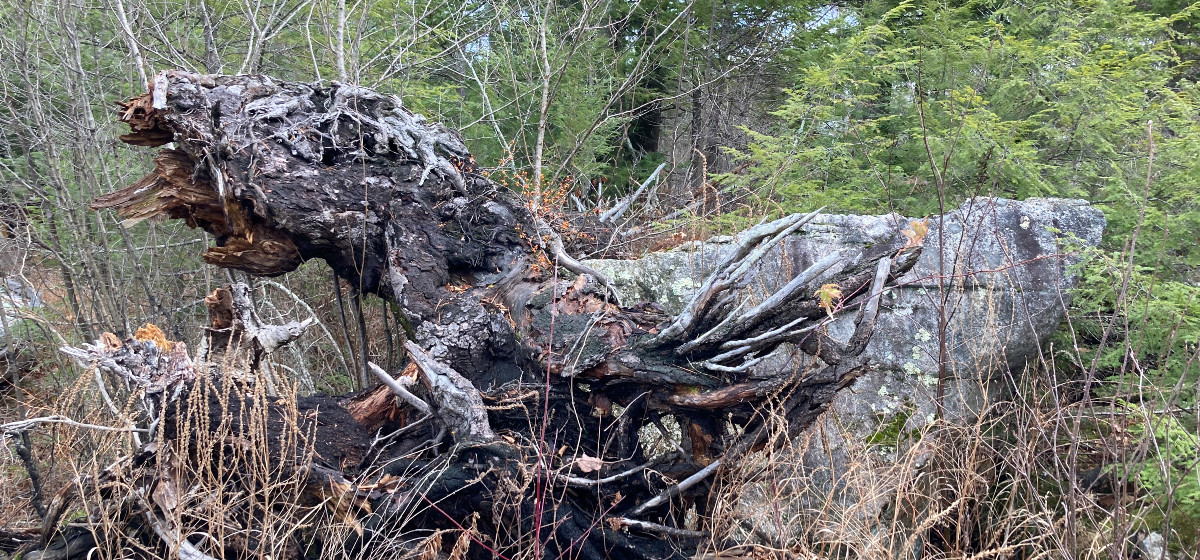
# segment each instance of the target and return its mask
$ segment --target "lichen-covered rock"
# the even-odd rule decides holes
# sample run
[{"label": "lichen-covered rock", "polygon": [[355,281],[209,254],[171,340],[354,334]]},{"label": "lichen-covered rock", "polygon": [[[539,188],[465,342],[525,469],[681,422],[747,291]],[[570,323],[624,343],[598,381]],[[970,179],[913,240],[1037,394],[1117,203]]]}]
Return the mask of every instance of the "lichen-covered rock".
[{"label": "lichen-covered rock", "polygon": [[22,315],[40,308],[43,304],[41,296],[35,288],[24,280],[15,276],[0,278],[0,333],[0,377],[7,381],[13,381],[15,373],[31,366],[35,358],[28,350],[28,346],[22,338],[13,334],[19,331],[14,326],[25,320]]},{"label": "lichen-covered rock", "polygon": [[[1027,363],[1037,360],[1043,344],[1063,320],[1076,278],[1070,269],[1073,249],[1098,245],[1105,223],[1102,212],[1082,201],[1054,199],[1009,200],[977,197],[940,219],[930,219],[922,258],[887,299],[867,351],[878,368],[859,380],[853,392],[842,396],[834,404],[840,418],[864,429],[871,429],[880,417],[888,421],[900,409],[910,415],[907,428],[915,428],[932,416],[941,360],[942,317],[945,317],[946,416],[966,421],[979,411],[988,388],[995,390],[1006,373],[1020,371]],[[829,326],[835,337],[849,322],[843,318]],[[813,241],[808,251],[822,251],[822,242]]]},{"label": "lichen-covered rock", "polygon": [[[39,309],[43,304],[41,294],[31,285],[26,281],[15,276],[3,277],[0,287],[0,312],[4,313],[7,320],[5,323],[19,321],[21,312]],[[4,336],[5,331],[0,330],[0,338]],[[0,329],[2,329],[4,324],[0,324]]]},{"label": "lichen-covered rock", "polygon": [[[884,430],[917,430],[933,417],[940,361],[945,360],[946,381],[944,402],[948,419],[969,420],[980,411],[987,395],[1000,388],[1004,376],[1038,359],[1042,345],[1063,319],[1076,278],[1070,268],[1076,248],[1098,245],[1106,221],[1101,212],[1082,200],[1034,198],[1021,201],[975,197],[942,218],[929,218],[920,262],[888,292],[866,352],[875,367],[861,376],[851,389],[839,394],[824,421],[838,427],[826,431],[829,449],[811,449],[804,462],[827,470],[845,460],[842,437],[829,438],[828,433],[865,440]],[[747,281],[750,298],[776,288],[824,255],[840,250],[861,253],[864,248],[891,238],[916,220],[892,214],[879,216],[822,215],[787,240]],[[624,302],[656,301],[676,313],[731,245],[729,238],[691,244],[631,261],[597,260],[586,263],[611,278]],[[837,312],[827,325],[829,334],[844,341],[853,329],[854,309]],[[781,351],[758,368],[800,368],[799,358]],[[944,316],[945,356],[939,350]]]}]

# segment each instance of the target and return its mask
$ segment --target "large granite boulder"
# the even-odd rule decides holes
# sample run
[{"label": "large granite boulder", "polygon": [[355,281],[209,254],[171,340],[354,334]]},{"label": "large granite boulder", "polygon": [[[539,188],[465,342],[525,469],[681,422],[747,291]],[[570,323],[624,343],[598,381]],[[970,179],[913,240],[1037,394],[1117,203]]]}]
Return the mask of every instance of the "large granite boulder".
[{"label": "large granite boulder", "polygon": [[[867,352],[875,366],[837,398],[822,423],[837,425],[821,434],[822,449],[811,449],[804,462],[835,473],[846,456],[840,449],[853,437],[865,442],[884,431],[917,430],[934,417],[944,319],[946,377],[944,402],[947,418],[967,421],[974,417],[1011,371],[1017,373],[1039,357],[1043,344],[1063,320],[1076,277],[1071,268],[1077,249],[1098,245],[1105,223],[1102,213],[1082,200],[1036,198],[1020,201],[992,198],[974,198],[942,217],[929,217],[923,255],[918,263],[887,296]],[[843,250],[850,258],[868,246],[900,234],[914,219],[892,214],[879,216],[823,215],[814,220],[762,263],[747,285],[748,297],[769,292],[830,251]],[[595,260],[586,263],[611,278],[624,302],[655,301],[676,313],[731,245],[732,238],[720,238],[647,255],[635,261]],[[847,311],[830,323],[828,332],[836,338],[850,336],[854,312]],[[783,350],[758,367],[802,367],[794,356]]]}]

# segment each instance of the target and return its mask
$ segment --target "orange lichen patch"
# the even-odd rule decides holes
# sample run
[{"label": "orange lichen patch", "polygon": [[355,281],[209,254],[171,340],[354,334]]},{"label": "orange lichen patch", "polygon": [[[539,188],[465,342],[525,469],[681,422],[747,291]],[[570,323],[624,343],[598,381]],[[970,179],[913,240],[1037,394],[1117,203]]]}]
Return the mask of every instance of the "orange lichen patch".
[{"label": "orange lichen patch", "polygon": [[159,349],[165,352],[169,352],[174,348],[174,343],[168,341],[165,335],[161,329],[152,323],[147,323],[135,331],[134,335],[134,339],[140,341],[149,341],[154,342]]}]

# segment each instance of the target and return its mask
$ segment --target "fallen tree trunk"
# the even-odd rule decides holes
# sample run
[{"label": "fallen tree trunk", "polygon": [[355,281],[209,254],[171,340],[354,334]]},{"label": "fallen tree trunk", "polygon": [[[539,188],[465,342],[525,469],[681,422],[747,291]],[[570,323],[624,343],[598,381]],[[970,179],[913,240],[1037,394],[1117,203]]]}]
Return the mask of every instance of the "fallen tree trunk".
[{"label": "fallen tree trunk", "polygon": [[[360,425],[361,441],[342,441],[347,449],[370,448],[350,460],[291,456],[289,469],[307,473],[306,487],[353,493],[360,505],[336,510],[356,524],[356,547],[395,546],[406,532],[452,530],[470,537],[462,546],[472,556],[660,557],[686,555],[705,534],[704,518],[714,474],[770,440],[772,414],[782,413],[796,432],[814,421],[834,396],[869,365],[861,356],[888,285],[915,263],[921,249],[919,236],[909,232],[857,255],[829,254],[764,300],[741,291],[754,264],[817,214],[789,216],[750,228],[678,316],[668,316],[652,302],[615,302],[605,279],[571,258],[543,209],[520,200],[481,175],[458,134],[404,110],[397,99],[348,84],[318,86],[247,76],[207,76],[167,71],[156,77],[150,92],[127,103],[121,117],[133,130],[121,139],[139,146],[162,146],[153,171],[135,184],[97,199],[92,208],[115,208],[127,224],[149,218],[181,219],[214,235],[218,242],[202,255],[207,262],[260,275],[282,275],[308,259],[323,258],[341,278],[395,303],[404,315],[411,365],[399,378],[380,370],[381,386],[341,404]],[[222,416],[238,416],[220,391],[235,392],[188,369],[184,375],[145,378],[164,385],[161,401],[149,407],[166,418],[200,392],[218,416],[164,436],[178,455],[182,439],[196,452],[197,432],[217,430]],[[156,524],[152,506],[148,525],[176,551],[208,556],[214,544],[178,536],[186,519]],[[254,330],[251,364],[289,330],[258,325],[245,309],[220,314]],[[846,345],[823,334],[822,324],[836,311],[857,313],[856,331]],[[783,346],[803,353],[789,368],[761,372],[753,366]],[[643,444],[647,429],[657,430],[670,449],[658,453]],[[298,430],[316,443],[328,439],[320,421]],[[700,526],[684,527],[684,513],[694,506]],[[91,359],[103,365],[104,348],[95,347]],[[250,555],[257,544],[247,542],[239,549]],[[562,278],[550,262],[570,270]]]}]

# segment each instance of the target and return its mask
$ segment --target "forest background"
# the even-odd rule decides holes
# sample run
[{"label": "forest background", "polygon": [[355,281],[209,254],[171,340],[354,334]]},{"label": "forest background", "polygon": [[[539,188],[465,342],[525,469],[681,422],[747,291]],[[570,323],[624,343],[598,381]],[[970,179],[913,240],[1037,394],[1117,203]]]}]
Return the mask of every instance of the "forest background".
[{"label": "forest background", "polygon": [[[1,341],[11,418],[53,403],[80,375],[54,348],[111,331],[125,337],[147,320],[188,341],[204,316],[203,296],[231,278],[194,257],[211,239],[176,222],[120,226],[112,215],[88,211],[92,198],[133,182],[150,166],[150,153],[120,143],[114,103],[140,94],[156,71],[175,68],[201,73],[260,73],[287,80],[340,80],[397,95],[409,109],[461,131],[479,166],[535,203],[586,212],[606,209],[650,178],[654,187],[628,218],[649,240],[627,251],[730,232],[768,217],[825,206],[830,211],[926,217],[975,196],[1084,198],[1103,210],[1109,224],[1102,247],[1087,253],[1068,319],[1041,369],[1079,384],[1076,397],[1137,418],[1119,426],[1094,414],[1089,427],[1102,439],[1124,429],[1137,456],[1119,463],[1140,487],[1136,530],[1158,530],[1171,517],[1181,543],[1196,542],[1200,511],[1197,440],[1200,334],[1200,88],[1199,6],[1170,0],[849,2],[669,0],[494,1],[130,0],[5,1],[0,8],[0,200],[0,273],[17,280],[0,287],[12,305],[34,287],[41,300],[5,318]],[[295,373],[310,389],[336,394],[354,390],[360,338],[375,362],[394,362],[398,330],[381,300],[358,298],[352,286],[335,284],[327,268],[312,262],[285,278],[255,280],[261,298],[281,319],[319,315],[323,328],[294,349]],[[23,492],[22,472],[12,471],[10,496]]]}]

